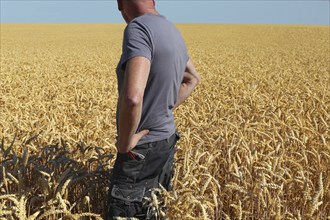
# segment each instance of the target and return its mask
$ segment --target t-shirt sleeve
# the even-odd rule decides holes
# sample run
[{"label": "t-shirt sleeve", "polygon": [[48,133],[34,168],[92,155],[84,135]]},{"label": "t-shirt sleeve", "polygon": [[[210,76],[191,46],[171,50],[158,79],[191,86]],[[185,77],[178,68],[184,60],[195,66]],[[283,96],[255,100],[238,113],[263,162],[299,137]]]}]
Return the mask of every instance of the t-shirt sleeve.
[{"label": "t-shirt sleeve", "polygon": [[136,21],[132,21],[126,28],[124,34],[122,53],[121,61],[121,65],[123,65],[130,59],[134,57],[141,56],[146,58],[150,60],[151,62],[152,58],[152,44],[150,35],[147,29],[144,25],[139,23]]}]

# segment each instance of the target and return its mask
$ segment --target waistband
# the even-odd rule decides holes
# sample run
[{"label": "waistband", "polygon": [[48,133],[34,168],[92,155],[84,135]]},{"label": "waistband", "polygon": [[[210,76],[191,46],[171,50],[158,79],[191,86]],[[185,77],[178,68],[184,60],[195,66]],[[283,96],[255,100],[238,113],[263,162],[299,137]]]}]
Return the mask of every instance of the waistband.
[{"label": "waistband", "polygon": [[160,143],[167,142],[169,144],[174,144],[174,142],[180,139],[180,133],[177,131],[175,131],[175,133],[169,137],[165,139],[158,141],[147,143],[135,146],[137,147],[148,146],[155,145]]}]

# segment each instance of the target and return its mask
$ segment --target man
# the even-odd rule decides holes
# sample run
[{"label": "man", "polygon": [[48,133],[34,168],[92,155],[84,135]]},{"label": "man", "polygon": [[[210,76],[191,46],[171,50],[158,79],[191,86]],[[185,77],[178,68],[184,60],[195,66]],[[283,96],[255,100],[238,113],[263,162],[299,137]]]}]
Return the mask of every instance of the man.
[{"label": "man", "polygon": [[156,11],[154,0],[118,0],[118,7],[127,24],[124,34],[122,53],[117,69],[118,87],[119,96],[117,106],[117,130],[118,134],[116,146],[118,152],[112,175],[108,203],[108,219],[114,219],[118,217],[134,217],[140,219],[154,219],[155,215],[148,205],[148,200],[151,196],[151,188],[158,188],[160,183],[167,190],[171,189],[171,178],[173,174],[174,147],[179,137],[174,121],[173,110],[186,100],[200,81],[200,77],[187,53],[185,44],[179,32],[172,23],[168,21]]}]

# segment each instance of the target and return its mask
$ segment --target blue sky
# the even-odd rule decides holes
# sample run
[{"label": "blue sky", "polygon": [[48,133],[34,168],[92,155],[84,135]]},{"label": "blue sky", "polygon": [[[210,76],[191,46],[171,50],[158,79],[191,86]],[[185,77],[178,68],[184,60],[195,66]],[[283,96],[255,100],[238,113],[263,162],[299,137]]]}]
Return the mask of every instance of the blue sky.
[{"label": "blue sky", "polygon": [[[291,0],[261,0],[257,1],[243,0],[231,0],[233,1],[219,0],[208,1],[202,0],[156,0],[156,5],[159,12],[175,23],[208,23],[231,24],[296,24],[319,25],[329,25],[329,14],[330,9],[329,0],[309,0],[305,1]],[[40,0],[36,1],[20,0],[0,0],[1,4],[1,14],[0,18],[2,23],[122,23],[124,22],[120,14],[117,10],[117,4],[115,0],[104,0],[100,1],[94,0],[86,0],[82,1],[76,0]]]}]

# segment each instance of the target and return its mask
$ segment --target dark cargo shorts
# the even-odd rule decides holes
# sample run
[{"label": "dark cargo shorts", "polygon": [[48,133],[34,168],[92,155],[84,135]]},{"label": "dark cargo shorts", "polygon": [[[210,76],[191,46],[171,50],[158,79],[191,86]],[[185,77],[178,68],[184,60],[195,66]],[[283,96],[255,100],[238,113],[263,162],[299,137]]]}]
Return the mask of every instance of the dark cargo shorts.
[{"label": "dark cargo shorts", "polygon": [[146,144],[138,145],[133,149],[131,153],[122,154],[118,153],[113,170],[108,198],[108,211],[106,219],[116,219],[116,217],[133,217],[139,219],[156,219],[150,208],[147,201],[144,197],[151,197],[150,189],[159,188],[159,183],[167,190],[172,190],[171,181],[173,174],[173,167],[175,148],[175,144],[180,137],[178,131],[169,138],[164,140]]}]

